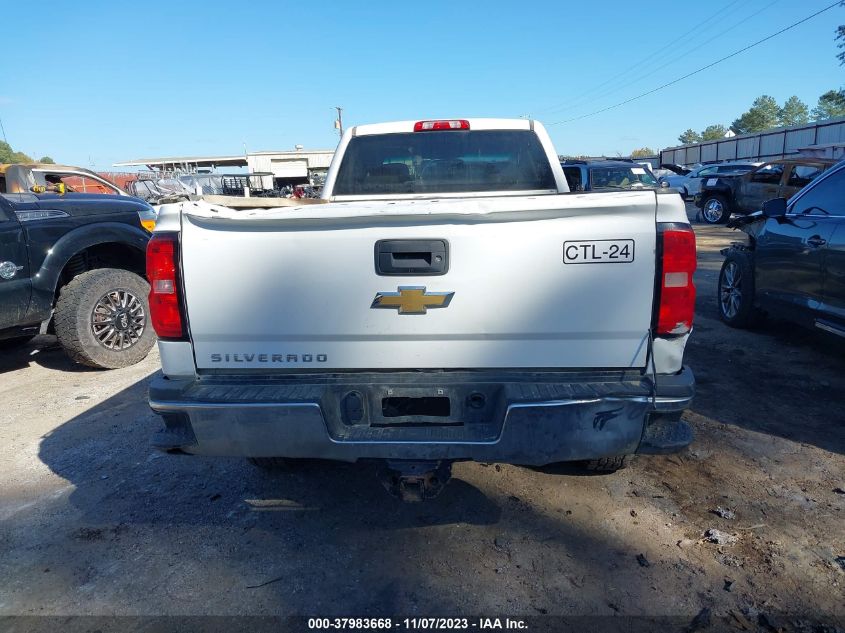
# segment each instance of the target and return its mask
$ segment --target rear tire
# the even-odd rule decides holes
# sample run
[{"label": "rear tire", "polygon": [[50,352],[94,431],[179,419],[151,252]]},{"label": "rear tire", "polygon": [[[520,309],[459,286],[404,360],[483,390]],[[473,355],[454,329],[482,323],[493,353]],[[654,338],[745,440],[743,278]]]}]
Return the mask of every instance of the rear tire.
[{"label": "rear tire", "polygon": [[707,224],[715,225],[726,221],[730,214],[727,202],[723,196],[716,194],[707,194],[702,200],[701,214],[702,220]]},{"label": "rear tire", "polygon": [[730,327],[739,328],[747,328],[756,325],[763,316],[755,306],[754,268],[751,256],[747,251],[737,250],[730,250],[726,256],[720,271],[717,289],[717,302],[720,319]]},{"label": "rear tire", "polygon": [[633,455],[622,455],[620,456],[606,457],[593,460],[589,460],[585,463],[585,467],[588,471],[595,472],[600,472],[611,473],[623,469],[629,465]]},{"label": "rear tire", "polygon": [[149,321],[148,284],[142,277],[123,269],[101,268],[79,274],[60,290],[54,317],[56,334],[60,343],[66,352],[74,361],[87,366],[110,369],[126,367],[137,363],[144,359],[156,341],[156,336]]}]

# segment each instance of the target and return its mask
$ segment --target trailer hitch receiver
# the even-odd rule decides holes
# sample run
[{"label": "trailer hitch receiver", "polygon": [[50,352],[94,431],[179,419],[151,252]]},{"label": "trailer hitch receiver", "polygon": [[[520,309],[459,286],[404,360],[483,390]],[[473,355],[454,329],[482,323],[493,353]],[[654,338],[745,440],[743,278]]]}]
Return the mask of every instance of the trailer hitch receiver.
[{"label": "trailer hitch receiver", "polygon": [[379,473],[379,478],[382,484],[390,494],[406,502],[418,502],[436,497],[443,489],[451,477],[451,461],[416,461],[388,460]]}]

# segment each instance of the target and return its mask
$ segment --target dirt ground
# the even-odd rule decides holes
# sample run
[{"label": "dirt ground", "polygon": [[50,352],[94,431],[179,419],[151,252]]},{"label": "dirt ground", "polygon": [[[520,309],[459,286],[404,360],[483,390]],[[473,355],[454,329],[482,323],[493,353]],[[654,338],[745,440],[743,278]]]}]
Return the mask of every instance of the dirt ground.
[{"label": "dirt ground", "polygon": [[[240,460],[161,455],[148,446],[158,423],[146,405],[146,383],[160,363],[155,353],[138,366],[110,372],[91,371],[69,364],[51,337],[39,337],[24,349],[0,357],[0,615],[304,614],[309,615],[672,615],[701,630],[820,630],[814,623],[845,618],[845,349],[833,340],[771,320],[755,332],[730,330],[717,319],[715,289],[722,247],[741,236],[725,228],[697,226],[700,253],[696,325],[685,358],[698,377],[698,394],[687,416],[697,435],[692,447],[680,455],[638,458],[630,468],[612,475],[588,476],[570,465],[540,469],[468,463],[455,465],[453,480],[439,499],[421,504],[402,504],[389,497],[376,481],[374,465],[312,463],[287,473],[268,475]],[[707,543],[704,533],[712,527],[737,540],[732,544]],[[717,516],[716,508],[734,512],[734,519]],[[708,608],[711,620],[692,618]]]}]

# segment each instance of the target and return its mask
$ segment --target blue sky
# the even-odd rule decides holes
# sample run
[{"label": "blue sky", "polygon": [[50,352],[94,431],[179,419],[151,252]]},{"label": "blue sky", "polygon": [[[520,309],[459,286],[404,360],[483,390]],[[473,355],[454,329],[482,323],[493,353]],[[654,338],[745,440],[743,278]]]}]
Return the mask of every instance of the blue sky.
[{"label": "blue sky", "polygon": [[[10,145],[37,158],[44,154],[66,163],[109,169],[114,162],[144,156],[209,155],[268,149],[333,148],[337,142],[332,105],[344,106],[344,124],[454,116],[531,116],[548,124],[581,116],[639,94],[715,60],[827,6],[832,0],[714,0],[710,2],[457,2],[291,2],[256,0],[241,3],[190,0],[155,3],[47,0],[36,13],[28,3],[4,3],[3,55],[5,70],[0,86],[0,113]],[[560,154],[625,154],[642,145],[657,149],[675,144],[677,135],[689,127],[699,130],[712,123],[730,124],[759,94],[772,94],[780,103],[794,93],[812,107],[821,92],[842,86],[845,67],[839,67],[833,31],[845,21],[845,8],[836,7],[801,26],[694,77],[620,108],[548,128]]]}]

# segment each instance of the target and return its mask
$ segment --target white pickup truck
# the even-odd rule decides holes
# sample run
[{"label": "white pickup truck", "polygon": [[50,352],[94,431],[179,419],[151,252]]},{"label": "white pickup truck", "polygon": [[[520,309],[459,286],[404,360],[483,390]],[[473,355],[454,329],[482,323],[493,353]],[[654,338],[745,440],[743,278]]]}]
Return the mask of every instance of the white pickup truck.
[{"label": "white pickup truck", "polygon": [[346,130],[334,158],[324,189],[324,204],[247,211],[190,202],[164,206],[148,249],[151,319],[158,335],[163,373],[150,384],[150,405],[165,421],[153,444],[163,450],[205,455],[246,456],[259,465],[274,465],[285,459],[384,460],[384,484],[405,499],[432,497],[448,479],[451,462],[462,460],[538,465],[577,459],[596,469],[619,469],[629,454],[680,451],[693,437],[680,415],[693,398],[694,378],[682,360],[694,313],[695,238],[678,193],[649,190],[570,194],[554,147],[541,123],[520,119],[471,119],[362,125]]}]

